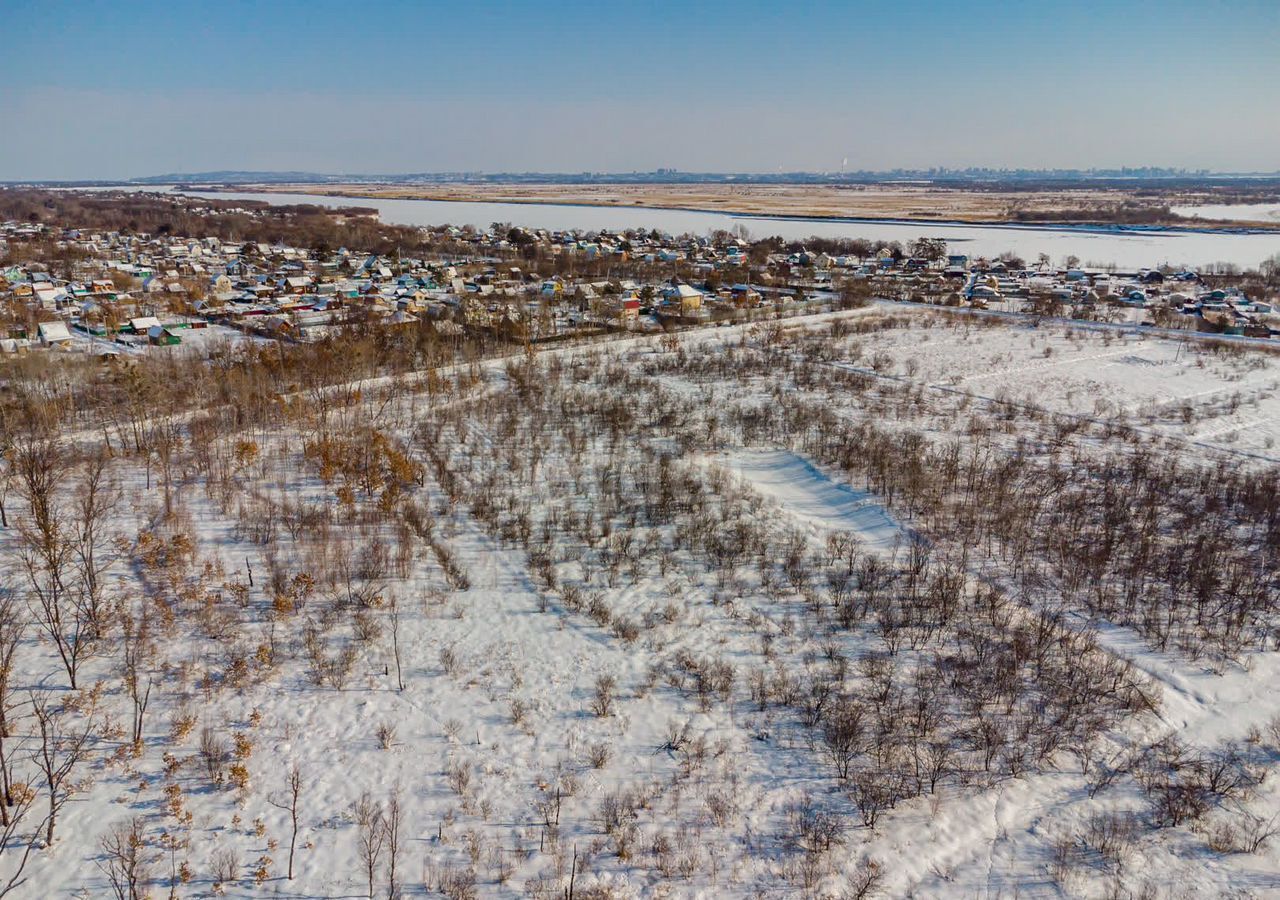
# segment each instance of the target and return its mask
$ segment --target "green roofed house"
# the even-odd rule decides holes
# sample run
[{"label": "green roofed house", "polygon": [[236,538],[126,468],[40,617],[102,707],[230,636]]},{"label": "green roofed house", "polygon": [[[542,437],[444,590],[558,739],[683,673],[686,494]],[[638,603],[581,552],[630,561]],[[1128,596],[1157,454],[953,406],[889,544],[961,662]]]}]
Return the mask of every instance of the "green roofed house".
[{"label": "green roofed house", "polygon": [[147,332],[149,342],[154,345],[161,346],[170,346],[177,345],[181,343],[180,337],[167,327],[158,324],[149,328]]}]

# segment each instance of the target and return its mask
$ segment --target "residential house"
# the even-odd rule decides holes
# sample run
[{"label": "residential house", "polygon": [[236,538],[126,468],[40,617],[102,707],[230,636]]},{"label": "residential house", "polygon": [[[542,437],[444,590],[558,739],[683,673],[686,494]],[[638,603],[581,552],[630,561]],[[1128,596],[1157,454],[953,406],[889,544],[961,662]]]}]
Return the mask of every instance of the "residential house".
[{"label": "residential house", "polygon": [[38,334],[42,345],[46,347],[69,344],[73,339],[66,323],[62,321],[49,321],[40,323],[38,327]]}]

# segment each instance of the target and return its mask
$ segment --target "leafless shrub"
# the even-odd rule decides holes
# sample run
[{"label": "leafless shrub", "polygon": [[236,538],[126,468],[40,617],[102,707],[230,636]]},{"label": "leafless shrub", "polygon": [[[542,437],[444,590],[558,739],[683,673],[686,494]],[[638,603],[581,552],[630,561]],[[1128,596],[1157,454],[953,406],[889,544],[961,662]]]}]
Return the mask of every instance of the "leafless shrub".
[{"label": "leafless shrub", "polygon": [[1232,816],[1224,816],[1213,821],[1206,828],[1206,841],[1210,849],[1219,853],[1257,853],[1280,832],[1280,814],[1264,817],[1241,808]]},{"label": "leafless shrub", "polygon": [[439,652],[439,657],[441,665],[446,674],[455,677],[459,674],[461,666],[459,658],[454,647],[450,645],[441,648]]},{"label": "leafless shrub", "polygon": [[370,643],[376,641],[381,636],[382,628],[377,618],[369,609],[359,609],[352,615],[352,623],[356,639],[365,643]]},{"label": "leafless shrub", "polygon": [[445,866],[436,874],[435,889],[449,900],[474,900],[478,897],[477,878],[473,869],[461,866]]},{"label": "leafless shrub", "polygon": [[614,676],[606,674],[598,677],[595,683],[594,692],[590,705],[591,711],[598,717],[607,717],[611,712],[614,704],[616,683]]},{"label": "leafless shrub", "polygon": [[553,835],[559,824],[562,802],[566,794],[561,784],[557,783],[553,785],[542,785],[533,802],[533,806],[545,829],[551,830]]},{"label": "leafless shrub", "polygon": [[1152,802],[1152,821],[1159,827],[1177,826],[1200,820],[1215,806],[1227,801],[1238,801],[1254,788],[1261,777],[1261,772],[1236,745],[1228,745],[1208,753],[1193,752],[1175,738],[1170,737],[1147,748],[1136,765],[1136,777]]},{"label": "leafless shrub", "polygon": [[841,895],[851,900],[866,900],[877,895],[885,875],[882,864],[874,859],[867,859],[860,864],[852,875],[847,877],[848,889]]},{"label": "leafless shrub", "polygon": [[673,840],[667,832],[663,831],[655,834],[651,842],[650,851],[655,860],[655,866],[664,877],[670,877],[675,874],[675,849]]},{"label": "leafless shrub", "polygon": [[844,843],[847,826],[838,814],[819,808],[810,797],[806,797],[792,808],[788,815],[788,842],[797,849],[809,854],[825,854]]},{"label": "leafless shrub", "polygon": [[589,617],[601,628],[608,627],[612,619],[612,613],[601,594],[597,593],[592,595],[587,612]]},{"label": "leafless shrub", "polygon": [[218,730],[210,726],[206,726],[201,729],[199,745],[199,753],[207,774],[215,784],[221,784],[225,778],[225,767],[230,758],[230,749],[228,743]]},{"label": "leafless shrub", "polygon": [[97,860],[97,865],[107,876],[115,896],[121,900],[139,900],[146,895],[145,886],[148,880],[146,855],[147,847],[142,819],[136,817],[128,823],[116,826],[98,842],[104,858]]},{"label": "leafless shrub", "polygon": [[466,794],[470,785],[472,776],[472,766],[470,762],[463,760],[451,760],[446,766],[446,778],[450,788],[455,794],[462,796]]},{"label": "leafless shrub", "polygon": [[580,612],[583,608],[583,592],[579,586],[571,584],[564,584],[561,590],[561,599],[565,608],[571,612]]},{"label": "leafless shrub", "polygon": [[641,804],[641,798],[635,793],[625,788],[605,794],[601,799],[599,809],[599,818],[602,831],[607,835],[612,835],[621,828],[632,825],[637,817],[637,811]]},{"label": "leafless shrub", "polygon": [[612,746],[606,741],[592,743],[588,748],[587,755],[587,759],[592,768],[597,769],[602,769],[607,765],[612,754]]},{"label": "leafless shrub", "polygon": [[1081,847],[1073,835],[1064,833],[1056,837],[1050,842],[1049,851],[1048,871],[1053,881],[1061,887],[1066,888],[1073,874],[1083,862]]},{"label": "leafless shrub", "polygon": [[1280,713],[1271,717],[1266,724],[1266,734],[1271,748],[1273,752],[1280,752]]},{"label": "leafless shrub", "polygon": [[707,710],[714,698],[727,703],[731,695],[735,676],[733,667],[720,658],[700,658],[683,651],[678,653],[667,676],[672,684],[683,691],[691,691],[697,698],[702,709]]},{"label": "leafless shrub", "polygon": [[737,803],[732,794],[726,791],[712,791],[707,793],[704,802],[707,812],[712,821],[720,828],[727,827],[738,811]]},{"label": "leafless shrub", "polygon": [[855,773],[851,779],[849,789],[864,825],[870,828],[875,827],[881,815],[907,796],[906,778],[902,773],[887,769],[863,769]]},{"label": "leafless shrub", "polygon": [[315,685],[326,684],[336,690],[340,690],[344,688],[357,660],[357,654],[355,648],[349,644],[342,646],[334,653],[329,652],[329,641],[317,626],[309,625],[304,632],[304,646],[307,653],[311,677]]},{"label": "leafless shrub", "polygon": [[72,797],[78,786],[75,774],[90,754],[92,737],[97,724],[91,709],[87,715],[74,707],[76,697],[61,706],[52,706],[48,695],[30,694],[31,712],[36,722],[38,742],[35,746],[34,761],[41,778],[47,802],[47,813],[44,820],[45,842],[52,845],[55,838],[55,825],[62,810]]},{"label": "leafless shrub", "polygon": [[1089,818],[1082,840],[1083,844],[1094,851],[1115,869],[1121,868],[1132,849],[1140,833],[1139,822],[1134,815],[1126,813],[1112,813],[1110,814],[1097,814]]},{"label": "leafless shrub", "polygon": [[678,753],[684,751],[691,739],[691,733],[692,723],[689,719],[679,723],[674,718],[667,721],[667,729],[666,739],[659,749],[672,753]]},{"label": "leafless shrub", "polygon": [[215,852],[212,860],[213,882],[218,885],[228,885],[235,884],[239,879],[241,868],[241,864],[239,856],[235,849],[230,847],[223,847]]},{"label": "leafless shrub", "polygon": [[1236,824],[1226,819],[1219,819],[1209,823],[1205,830],[1207,846],[1216,853],[1226,854],[1237,852],[1239,845],[1239,836]]},{"label": "leafless shrub", "polygon": [[514,859],[501,847],[493,847],[489,854],[489,865],[493,880],[496,884],[503,885],[508,883],[514,873],[515,867]]},{"label": "leafless shrub", "polygon": [[1245,852],[1256,854],[1280,832],[1280,814],[1264,817],[1245,811],[1241,815],[1240,828],[1241,838],[1240,847]]},{"label": "leafless shrub", "polygon": [[627,618],[619,617],[614,620],[612,629],[615,636],[627,643],[632,643],[637,640],[640,634],[640,626],[632,620]]}]

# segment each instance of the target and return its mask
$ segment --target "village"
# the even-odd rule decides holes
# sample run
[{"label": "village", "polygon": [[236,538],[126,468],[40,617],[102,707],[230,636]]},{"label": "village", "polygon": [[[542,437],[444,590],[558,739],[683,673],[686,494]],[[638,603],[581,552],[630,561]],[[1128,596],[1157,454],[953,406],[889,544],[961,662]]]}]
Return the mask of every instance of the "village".
[{"label": "village", "polygon": [[0,353],[67,349],[111,358],[150,347],[202,347],[217,339],[313,342],[349,325],[426,326],[447,337],[478,331],[529,344],[613,332],[657,332],[685,326],[761,319],[863,305],[872,301],[897,301],[1268,338],[1280,332],[1277,289],[1259,278],[1151,268],[1125,272],[1083,267],[1077,258],[1024,260],[1010,254],[990,259],[949,252],[944,241],[924,238],[908,244],[818,240],[798,245],[719,232],[704,237],[641,231],[606,232],[529,230],[496,223],[487,230],[461,226],[419,230],[425,243],[440,252],[407,255],[196,236],[54,226],[9,220],[0,225]]}]

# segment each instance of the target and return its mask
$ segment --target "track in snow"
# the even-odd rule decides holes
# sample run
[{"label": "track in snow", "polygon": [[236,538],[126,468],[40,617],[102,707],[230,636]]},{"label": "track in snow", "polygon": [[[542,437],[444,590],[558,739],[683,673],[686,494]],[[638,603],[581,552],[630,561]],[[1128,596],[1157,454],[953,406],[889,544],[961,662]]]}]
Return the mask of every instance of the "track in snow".
[{"label": "track in snow", "polygon": [[833,481],[805,458],[786,450],[755,451],[742,449],[723,458],[723,465],[768,499],[778,504],[786,514],[802,525],[818,533],[845,531],[855,533],[869,548],[890,551],[906,541],[908,534],[871,495]]}]

